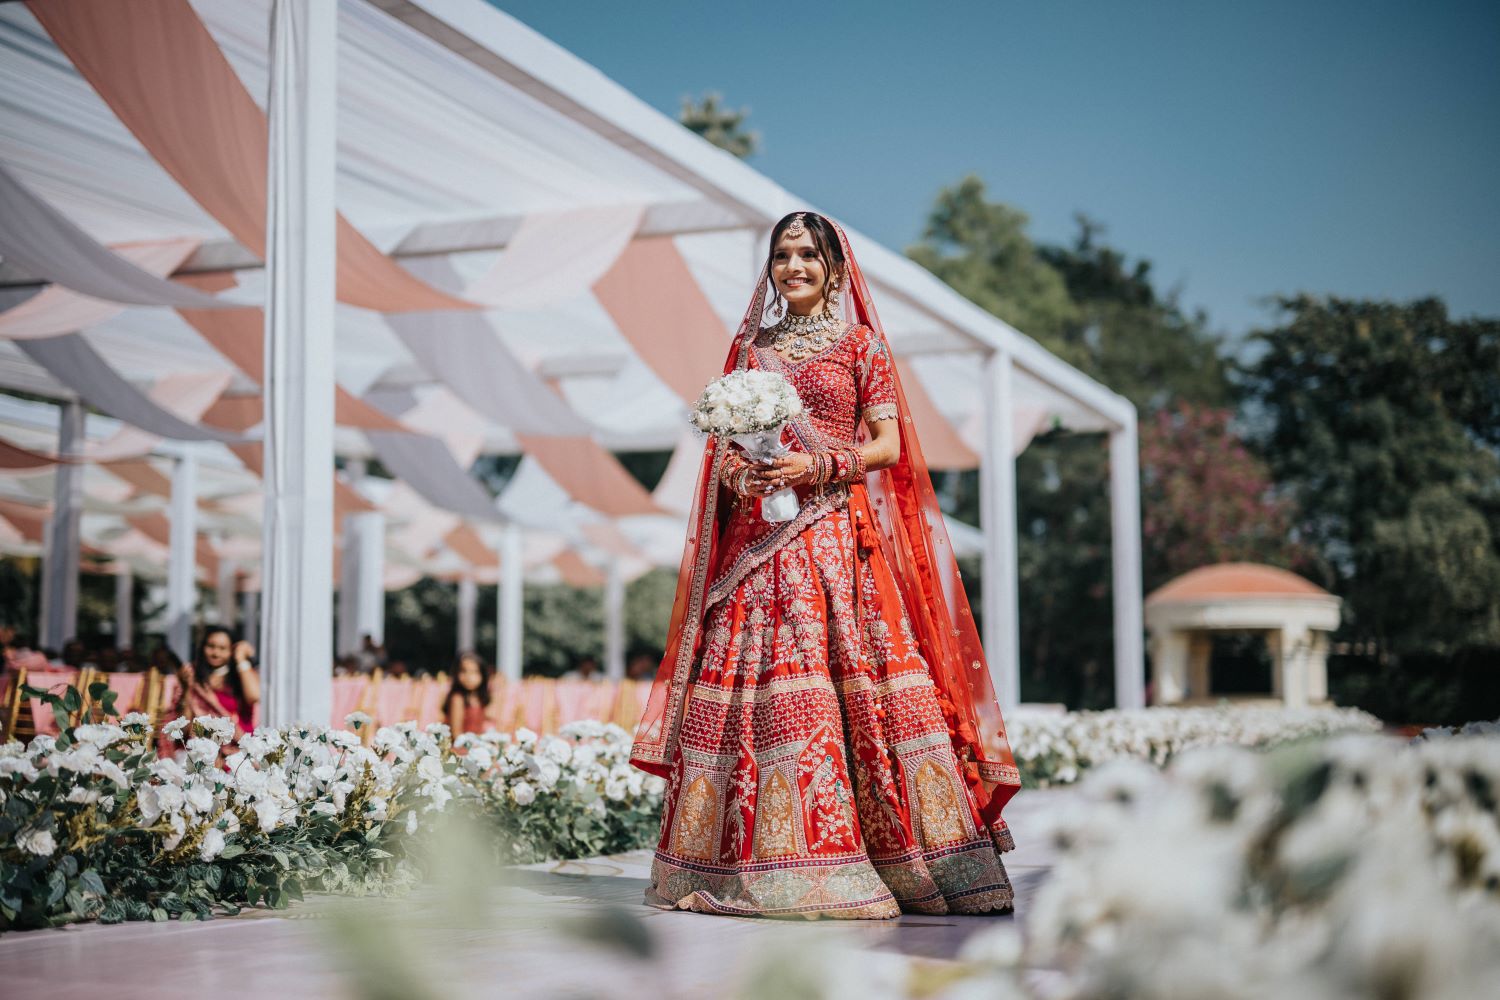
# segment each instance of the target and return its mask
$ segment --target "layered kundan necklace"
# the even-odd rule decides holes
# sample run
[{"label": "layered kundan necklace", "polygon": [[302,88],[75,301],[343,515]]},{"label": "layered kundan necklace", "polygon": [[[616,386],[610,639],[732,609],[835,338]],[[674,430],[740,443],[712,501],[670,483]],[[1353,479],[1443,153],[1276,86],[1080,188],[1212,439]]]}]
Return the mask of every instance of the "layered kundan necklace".
[{"label": "layered kundan necklace", "polygon": [[805,316],[789,313],[765,331],[772,347],[777,353],[793,361],[800,361],[829,347],[837,340],[841,332],[841,325],[831,313],[821,312]]}]

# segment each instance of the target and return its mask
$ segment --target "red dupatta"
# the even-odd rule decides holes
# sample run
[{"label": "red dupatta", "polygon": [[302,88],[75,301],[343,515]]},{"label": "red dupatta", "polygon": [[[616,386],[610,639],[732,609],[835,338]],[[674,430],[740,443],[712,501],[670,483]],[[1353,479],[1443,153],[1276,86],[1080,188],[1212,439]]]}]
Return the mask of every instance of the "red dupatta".
[{"label": "red dupatta", "polygon": [[[971,610],[959,579],[957,565],[897,371],[893,371],[899,415],[900,457],[895,465],[869,474],[864,483],[851,486],[850,508],[868,507],[873,515],[879,544],[897,582],[916,640],[937,688],[954,747],[986,823],[992,823],[1021,784]],[[676,751],[678,729],[689,697],[691,675],[701,646],[706,594],[719,558],[723,514],[731,497],[719,484],[720,469],[731,445],[711,436],[705,444],[670,623],[667,648],[635,737],[631,763],[649,773],[667,777]],[[845,258],[846,277],[842,305],[845,321],[869,326],[883,342],[886,336],[844,230],[834,223]],[[750,345],[766,322],[769,260],[760,276],[725,363],[724,373],[750,364]]]}]

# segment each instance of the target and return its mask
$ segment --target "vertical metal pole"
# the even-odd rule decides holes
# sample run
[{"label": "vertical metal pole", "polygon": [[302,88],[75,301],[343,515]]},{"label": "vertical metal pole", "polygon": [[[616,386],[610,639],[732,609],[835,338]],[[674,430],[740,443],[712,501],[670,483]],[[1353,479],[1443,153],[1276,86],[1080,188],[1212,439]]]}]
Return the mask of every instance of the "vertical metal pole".
[{"label": "vertical metal pole", "polygon": [[[64,461],[55,467],[54,506],[44,541],[41,647],[60,651],[64,643],[76,636],[81,538],[80,531],[83,496],[83,465]],[[85,430],[85,413],[80,402],[74,398],[59,406],[59,455],[66,458],[82,456]]]},{"label": "vertical metal pole", "polygon": [[625,649],[624,616],[625,582],[619,557],[611,557],[607,566],[604,593],[604,610],[605,632],[604,665],[605,677],[611,680],[623,679],[625,672]]},{"label": "vertical metal pole", "polygon": [[1110,487],[1116,704],[1122,708],[1137,708],[1145,705],[1144,676],[1143,615],[1138,445],[1137,428],[1133,416],[1128,426],[1111,430],[1109,444]]},{"label": "vertical metal pole", "polygon": [[197,604],[196,571],[197,504],[197,457],[190,449],[176,458],[173,470],[169,505],[170,521],[168,568],[167,643],[170,649],[185,662],[192,658],[192,628]]},{"label": "vertical metal pole", "polygon": [[116,569],[115,582],[115,647],[122,650],[132,647],[134,626],[133,615],[134,606],[133,602],[134,580],[133,572],[127,565],[119,564]]},{"label": "vertical metal pole", "polygon": [[457,606],[458,617],[457,626],[457,652],[472,651],[475,647],[475,640],[478,594],[476,581],[470,576],[461,577],[458,583]]},{"label": "vertical metal pole", "polygon": [[509,521],[503,528],[500,552],[500,583],[498,590],[497,667],[501,675],[510,680],[518,680],[522,677],[523,599],[523,542],[521,526]]}]

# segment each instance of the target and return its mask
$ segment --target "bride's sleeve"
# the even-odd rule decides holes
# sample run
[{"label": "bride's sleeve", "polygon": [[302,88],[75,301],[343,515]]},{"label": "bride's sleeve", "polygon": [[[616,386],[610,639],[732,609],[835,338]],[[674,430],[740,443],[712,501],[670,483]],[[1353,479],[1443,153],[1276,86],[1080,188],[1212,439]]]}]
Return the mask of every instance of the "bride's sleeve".
[{"label": "bride's sleeve", "polygon": [[899,414],[895,390],[892,358],[885,340],[872,332],[867,330],[860,351],[857,374],[860,414],[865,421],[871,423],[881,420],[898,418]]}]

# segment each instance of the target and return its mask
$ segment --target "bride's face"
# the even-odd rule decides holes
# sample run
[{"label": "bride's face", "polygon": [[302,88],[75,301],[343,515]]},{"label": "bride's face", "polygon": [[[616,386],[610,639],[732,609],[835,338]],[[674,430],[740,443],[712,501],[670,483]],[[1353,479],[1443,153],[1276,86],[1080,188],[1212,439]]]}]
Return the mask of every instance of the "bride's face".
[{"label": "bride's face", "polygon": [[801,235],[794,238],[785,234],[777,243],[771,259],[771,276],[776,288],[786,300],[791,311],[803,316],[820,310],[827,280],[827,269],[819,256],[811,232],[804,231]]}]

